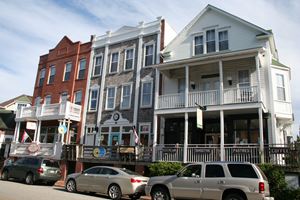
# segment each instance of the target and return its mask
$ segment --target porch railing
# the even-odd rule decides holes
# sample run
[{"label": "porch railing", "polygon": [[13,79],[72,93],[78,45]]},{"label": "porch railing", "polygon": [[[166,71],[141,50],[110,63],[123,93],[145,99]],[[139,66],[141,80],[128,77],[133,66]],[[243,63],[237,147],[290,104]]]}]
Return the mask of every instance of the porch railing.
[{"label": "porch railing", "polygon": [[171,94],[163,95],[158,97],[158,104],[159,108],[163,109],[170,108],[180,108],[185,106],[185,97],[184,93],[180,93],[176,94]]},{"label": "porch railing", "polygon": [[292,106],[291,102],[288,102],[275,100],[274,103],[274,105],[275,113],[282,114],[290,114],[291,116],[292,112]]},{"label": "porch railing", "polygon": [[211,91],[206,91],[190,92],[188,97],[189,101],[188,102],[188,106],[191,107],[195,106],[195,102],[196,102],[201,105],[216,105],[220,104],[220,94],[219,90],[209,90]]},{"label": "porch railing", "polygon": [[254,86],[250,87],[245,87],[230,89],[224,89],[224,104],[238,103],[257,102],[258,100],[258,90],[257,86]]}]

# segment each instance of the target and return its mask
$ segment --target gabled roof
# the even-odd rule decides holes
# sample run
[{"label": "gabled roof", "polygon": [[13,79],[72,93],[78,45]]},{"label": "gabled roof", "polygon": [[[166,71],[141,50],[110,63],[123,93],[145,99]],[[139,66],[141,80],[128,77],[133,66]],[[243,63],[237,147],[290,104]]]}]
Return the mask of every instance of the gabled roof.
[{"label": "gabled roof", "polygon": [[61,43],[66,42],[70,45],[74,44],[73,41],[66,36],[64,36],[56,46],[54,49],[56,49]]},{"label": "gabled roof", "polygon": [[274,59],[272,59],[272,65],[281,67],[285,68],[289,68],[287,69],[291,68],[287,66]]},{"label": "gabled roof", "polygon": [[119,34],[131,31],[134,31],[138,29],[137,27],[127,26],[123,26],[117,30],[112,33],[115,34]]},{"label": "gabled roof", "polygon": [[0,108],[4,108],[10,105],[11,105],[16,102],[26,102],[31,103],[32,101],[32,96],[27,95],[23,94],[19,96],[8,100],[4,102],[0,103]]}]

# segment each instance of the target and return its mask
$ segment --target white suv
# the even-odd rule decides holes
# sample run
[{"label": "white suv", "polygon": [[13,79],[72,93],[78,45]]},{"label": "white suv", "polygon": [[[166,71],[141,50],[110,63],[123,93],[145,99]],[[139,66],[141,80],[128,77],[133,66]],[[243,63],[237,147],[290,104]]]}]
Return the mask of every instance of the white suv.
[{"label": "white suv", "polygon": [[152,200],[188,199],[192,199],[227,200],[274,200],[274,198],[269,196],[269,185],[266,177],[260,169],[255,164],[240,162],[241,163],[233,162],[209,162],[205,163],[199,163],[187,165],[175,175],[169,176],[151,177],[146,186],[146,195],[151,195]]}]

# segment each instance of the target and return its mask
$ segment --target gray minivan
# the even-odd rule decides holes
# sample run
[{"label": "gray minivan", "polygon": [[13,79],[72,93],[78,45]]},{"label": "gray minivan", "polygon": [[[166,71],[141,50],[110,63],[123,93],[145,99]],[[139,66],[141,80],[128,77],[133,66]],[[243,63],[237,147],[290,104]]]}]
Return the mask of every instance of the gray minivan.
[{"label": "gray minivan", "polygon": [[39,157],[22,157],[12,163],[8,163],[3,167],[1,177],[2,180],[8,180],[9,178],[13,178],[21,180],[24,180],[26,184],[33,184],[37,182],[42,182],[46,183],[50,185],[54,185],[56,181],[58,181],[61,177],[61,172],[60,167],[58,161]]}]

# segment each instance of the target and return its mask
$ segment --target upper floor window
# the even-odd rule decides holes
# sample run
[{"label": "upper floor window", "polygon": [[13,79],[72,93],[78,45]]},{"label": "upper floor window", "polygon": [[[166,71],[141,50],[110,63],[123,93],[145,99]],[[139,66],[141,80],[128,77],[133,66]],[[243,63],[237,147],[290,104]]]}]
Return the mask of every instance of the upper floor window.
[{"label": "upper floor window", "polygon": [[152,103],[152,81],[146,81],[142,83],[142,91],[141,96],[142,94],[141,101],[141,106],[144,107],[151,107]]},{"label": "upper floor window", "polygon": [[35,98],[34,104],[35,106],[39,106],[41,101],[41,96],[40,98],[39,96]]},{"label": "upper floor window", "polygon": [[45,100],[44,104],[48,105],[51,104],[51,95],[47,95],[45,98]]},{"label": "upper floor window", "polygon": [[134,50],[133,48],[131,49],[127,49],[125,53],[125,63],[124,70],[129,70],[133,68],[134,62]]},{"label": "upper floor window", "polygon": [[55,76],[56,72],[56,70],[55,66],[51,66],[49,70],[49,73],[48,84],[52,84],[54,81]]},{"label": "upper floor window", "polygon": [[228,32],[226,29],[225,31],[221,31],[218,33],[219,41],[219,51],[225,50],[229,49],[228,44]]},{"label": "upper floor window", "polygon": [[111,56],[111,62],[110,69],[110,73],[116,73],[118,70],[119,52],[114,52],[116,53],[112,53]]},{"label": "upper floor window", "polygon": [[98,87],[96,88],[92,88],[90,94],[90,100],[89,107],[89,111],[93,111],[97,110],[98,98]]},{"label": "upper floor window", "polygon": [[127,85],[123,85],[122,88],[122,92],[121,107],[122,109],[126,109],[130,108],[131,100],[131,84],[125,84]]},{"label": "upper floor window", "polygon": [[81,105],[82,97],[82,91],[80,90],[78,91],[76,91],[75,94],[74,103],[78,105]]},{"label": "upper floor window", "polygon": [[21,109],[23,107],[27,107],[27,104],[23,103],[18,103],[17,106],[17,110]]},{"label": "upper floor window", "polygon": [[202,36],[198,36],[194,37],[194,55],[196,55],[203,54],[204,50],[203,52],[203,36],[201,35]]},{"label": "upper floor window", "polygon": [[86,59],[81,59],[79,65],[78,79],[83,79],[85,74],[86,64]]},{"label": "upper floor window", "polygon": [[277,90],[277,100],[284,101],[286,101],[285,88],[284,80],[284,76],[281,74],[276,74]]},{"label": "upper floor window", "polygon": [[145,45],[145,56],[144,60],[145,62],[145,66],[149,66],[154,64],[154,44],[147,44],[149,45]]},{"label": "upper floor window", "polygon": [[71,62],[67,62],[69,63],[66,63],[65,67],[64,76],[64,81],[66,81],[70,80],[70,76],[72,67],[72,63]]},{"label": "upper floor window", "polygon": [[93,75],[96,76],[100,75],[102,70],[102,64],[103,56],[102,55],[98,55],[97,57],[96,55],[94,62],[95,62],[94,65],[94,70]]},{"label": "upper floor window", "polygon": [[115,101],[116,91],[116,87],[108,87],[107,90],[107,94],[106,105],[106,109],[114,109],[115,107]]},{"label": "upper floor window", "polygon": [[241,87],[250,87],[250,83],[249,70],[241,70],[239,71],[238,72],[238,86]]},{"label": "upper floor window", "polygon": [[215,30],[214,29],[206,31],[206,43],[207,53],[214,52],[216,51],[215,40]]},{"label": "upper floor window", "polygon": [[45,77],[45,68],[44,68],[42,69],[41,70],[39,76],[39,82],[38,86],[43,86],[43,84]]},{"label": "upper floor window", "polygon": [[66,102],[68,99],[68,93],[66,92],[62,92],[60,96],[60,102]]}]

